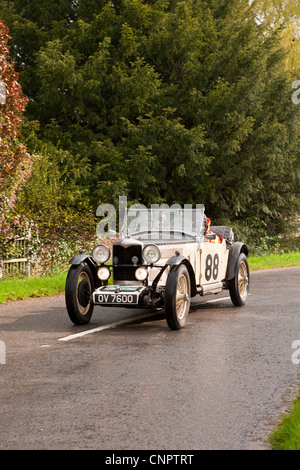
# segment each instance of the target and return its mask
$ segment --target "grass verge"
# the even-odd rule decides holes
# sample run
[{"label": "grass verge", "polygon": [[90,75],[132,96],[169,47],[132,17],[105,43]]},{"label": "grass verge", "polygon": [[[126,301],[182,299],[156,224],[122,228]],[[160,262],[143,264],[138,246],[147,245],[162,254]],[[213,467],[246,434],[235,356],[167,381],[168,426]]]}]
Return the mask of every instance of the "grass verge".
[{"label": "grass verge", "polygon": [[13,278],[8,278],[0,279],[0,304],[3,303],[14,300],[19,300],[32,297],[50,296],[64,292],[66,276],[67,276],[67,272],[63,272],[61,273],[42,277],[22,278],[17,277]]},{"label": "grass verge", "polygon": [[273,450],[300,450],[300,395],[294,402],[294,407],[288,415],[284,417],[278,427],[271,435],[269,441],[271,445]]},{"label": "grass verge", "polygon": [[283,267],[300,266],[300,251],[293,251],[295,252],[283,253],[273,253],[258,257],[249,257],[248,259],[249,265],[251,270],[258,270],[276,268]]}]

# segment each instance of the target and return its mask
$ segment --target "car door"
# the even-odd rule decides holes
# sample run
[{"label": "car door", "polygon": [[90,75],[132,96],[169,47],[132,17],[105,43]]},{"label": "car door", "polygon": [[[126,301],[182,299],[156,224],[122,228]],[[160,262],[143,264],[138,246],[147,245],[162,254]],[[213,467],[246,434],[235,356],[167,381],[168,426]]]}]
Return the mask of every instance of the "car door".
[{"label": "car door", "polygon": [[221,243],[213,243],[205,241],[201,244],[200,257],[200,277],[199,281],[200,285],[204,285],[216,283],[225,279],[226,275],[228,256],[229,252],[227,248],[225,240]]}]

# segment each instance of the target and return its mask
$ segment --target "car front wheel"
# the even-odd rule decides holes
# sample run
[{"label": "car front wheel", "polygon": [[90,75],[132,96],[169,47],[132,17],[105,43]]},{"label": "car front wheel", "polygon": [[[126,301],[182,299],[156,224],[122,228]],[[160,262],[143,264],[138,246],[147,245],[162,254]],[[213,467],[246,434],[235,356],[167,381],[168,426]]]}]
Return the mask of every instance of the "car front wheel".
[{"label": "car front wheel", "polygon": [[233,279],[229,281],[229,290],[231,299],[234,305],[241,306],[245,304],[248,295],[249,287],[249,279],[250,275],[249,271],[249,267],[246,255],[243,253],[241,253],[238,259],[235,272],[235,275]]},{"label": "car front wheel", "polygon": [[182,264],[178,267],[172,269],[169,274],[167,280],[165,292],[165,312],[168,325],[172,330],[178,330],[184,327],[186,323],[190,307],[191,286],[189,274],[186,266]]},{"label": "car front wheel", "polygon": [[85,262],[79,265],[73,265],[70,267],[66,281],[65,292],[65,297],[66,305],[69,317],[74,324],[77,325],[87,324],[90,320],[93,312],[93,304],[91,300],[91,294],[94,290],[94,281],[92,273],[89,267]]}]

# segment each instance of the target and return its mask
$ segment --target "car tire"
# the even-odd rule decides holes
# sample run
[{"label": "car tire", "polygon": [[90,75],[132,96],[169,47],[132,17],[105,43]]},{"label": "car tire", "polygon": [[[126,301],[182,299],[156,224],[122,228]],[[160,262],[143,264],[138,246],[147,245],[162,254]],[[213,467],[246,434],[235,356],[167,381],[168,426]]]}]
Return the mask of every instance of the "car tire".
[{"label": "car tire", "polygon": [[249,267],[246,255],[242,252],[239,256],[236,267],[235,272],[234,278],[229,281],[229,288],[230,296],[232,301],[235,306],[240,306],[244,305],[247,299],[248,294],[249,290],[249,280],[250,276]]},{"label": "car tire", "polygon": [[167,322],[170,329],[174,330],[178,330],[184,327],[186,323],[190,307],[191,285],[189,273],[187,268],[183,263],[177,267],[171,269],[167,279],[165,291],[165,313]]},{"label": "car tire", "polygon": [[91,271],[87,263],[82,263],[79,265],[73,265],[70,267],[66,281],[65,292],[65,300],[68,314],[71,321],[76,325],[81,325],[86,324],[90,321],[93,311],[94,306],[91,299],[91,294],[94,290],[94,279]]}]

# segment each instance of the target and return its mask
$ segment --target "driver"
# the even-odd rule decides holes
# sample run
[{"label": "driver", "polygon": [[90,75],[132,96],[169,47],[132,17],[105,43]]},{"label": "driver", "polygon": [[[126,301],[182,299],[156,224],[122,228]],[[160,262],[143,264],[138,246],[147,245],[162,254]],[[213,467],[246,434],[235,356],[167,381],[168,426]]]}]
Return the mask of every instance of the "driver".
[{"label": "driver", "polygon": [[[204,228],[205,227],[204,232],[205,238],[206,236],[208,234],[215,233],[210,230],[211,220],[207,217],[205,215]],[[215,234],[216,236],[216,238],[214,239],[208,239],[206,238],[210,243],[222,243],[223,240],[219,236]]]}]

